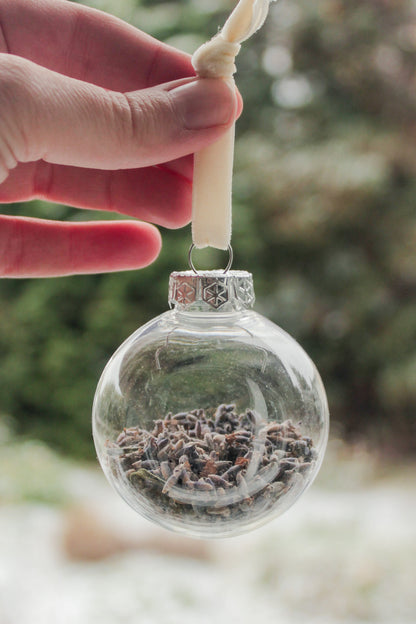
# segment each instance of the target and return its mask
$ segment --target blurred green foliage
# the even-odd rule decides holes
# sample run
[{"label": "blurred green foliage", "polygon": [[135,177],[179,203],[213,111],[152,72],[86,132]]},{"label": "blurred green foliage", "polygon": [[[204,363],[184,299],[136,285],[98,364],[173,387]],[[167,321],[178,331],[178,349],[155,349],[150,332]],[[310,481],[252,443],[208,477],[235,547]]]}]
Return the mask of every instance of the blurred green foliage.
[{"label": "blurred green foliage", "polygon": [[[238,123],[234,191],[233,246],[235,253],[234,267],[254,272],[258,309],[295,336],[315,360],[326,385],[335,429],[346,437],[365,436],[385,451],[416,451],[416,268],[415,257],[416,229],[416,5],[410,0],[314,0],[281,0],[272,7],[264,28],[240,50],[237,81],[246,105]],[[186,267],[191,232],[187,229],[164,233],[164,250],[153,266],[139,272],[42,280],[1,280],[0,285],[0,410],[14,417],[18,432],[40,438],[62,451],[87,458],[94,454],[90,433],[90,410],[96,382],[105,363],[118,344],[137,327],[166,308],[168,274]],[[156,0],[95,0],[87,3],[120,16],[160,39],[190,52],[218,30],[231,6],[223,0],[160,1]],[[4,212],[73,220],[104,217],[38,201],[6,207]],[[225,259],[213,249],[205,258],[208,265],[221,266]]]}]

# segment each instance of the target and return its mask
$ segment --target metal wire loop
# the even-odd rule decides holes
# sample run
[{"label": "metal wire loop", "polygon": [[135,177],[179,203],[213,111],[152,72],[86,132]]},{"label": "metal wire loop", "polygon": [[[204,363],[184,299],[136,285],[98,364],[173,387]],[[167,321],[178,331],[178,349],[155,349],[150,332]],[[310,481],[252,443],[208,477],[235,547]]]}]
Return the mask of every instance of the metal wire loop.
[{"label": "metal wire loop", "polygon": [[[188,262],[190,267],[195,274],[199,274],[195,267],[192,260],[192,254],[195,247],[195,243],[192,243],[189,250],[188,255]],[[227,265],[226,266],[223,272],[224,274],[228,272],[232,265],[233,259],[233,251],[231,245],[229,244],[227,248],[229,256]]]}]

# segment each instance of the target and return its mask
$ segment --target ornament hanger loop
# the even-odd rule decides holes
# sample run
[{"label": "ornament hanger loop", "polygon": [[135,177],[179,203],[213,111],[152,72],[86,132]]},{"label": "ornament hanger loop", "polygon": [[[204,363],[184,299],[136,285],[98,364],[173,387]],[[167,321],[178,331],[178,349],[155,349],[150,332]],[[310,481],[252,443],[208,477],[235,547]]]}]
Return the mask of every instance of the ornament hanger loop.
[{"label": "ornament hanger loop", "polygon": [[[192,243],[189,250],[188,255],[188,262],[190,267],[195,274],[199,274],[193,263],[192,259],[192,255],[194,248],[195,250],[195,245],[196,244]],[[229,256],[227,265],[226,266],[223,272],[224,274],[228,272],[232,265],[233,259],[233,251],[231,245],[229,244],[227,248]]]}]

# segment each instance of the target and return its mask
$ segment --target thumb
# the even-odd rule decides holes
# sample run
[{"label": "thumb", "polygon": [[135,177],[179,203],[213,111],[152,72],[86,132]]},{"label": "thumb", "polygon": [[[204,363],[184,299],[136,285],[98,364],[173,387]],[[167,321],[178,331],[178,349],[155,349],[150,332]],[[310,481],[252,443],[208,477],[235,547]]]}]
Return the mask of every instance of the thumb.
[{"label": "thumb", "polygon": [[217,139],[233,122],[240,107],[234,87],[221,79],[186,79],[143,90],[126,93],[114,92],[49,70],[20,57],[0,54],[0,107],[2,114],[0,121],[0,145],[7,145],[17,161],[30,161],[42,159],[52,163],[104,169],[121,169],[142,167],[172,160],[198,150]]}]

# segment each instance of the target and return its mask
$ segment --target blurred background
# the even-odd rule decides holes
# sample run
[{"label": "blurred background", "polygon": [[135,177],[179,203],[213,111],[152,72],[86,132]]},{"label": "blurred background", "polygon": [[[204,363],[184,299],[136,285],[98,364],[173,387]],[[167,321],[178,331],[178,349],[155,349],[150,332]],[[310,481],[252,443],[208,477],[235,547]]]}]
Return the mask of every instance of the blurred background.
[{"label": "blurred background", "polygon": [[[292,510],[263,529],[245,537],[212,544],[183,539],[155,529],[118,501],[96,466],[90,419],[92,401],[98,377],[112,352],[133,330],[166,309],[168,273],[186,268],[191,228],[163,232],[164,246],[158,261],[140,272],[52,279],[0,281],[0,624],[134,623],[248,622],[261,616],[277,623],[416,623],[416,486],[414,478],[416,443],[416,0],[280,0],[272,7],[263,29],[241,48],[236,79],[246,105],[237,126],[233,227],[234,267],[253,272],[258,310],[294,336],[315,361],[326,386],[332,419],[329,452],[317,483]],[[218,31],[233,5],[229,0],[91,0],[83,3],[112,13],[173,46],[190,52]],[[36,202],[1,207],[4,213],[70,220],[109,218],[106,213],[84,213],[65,206]],[[223,266],[224,256],[213,249],[203,256],[207,266]]]}]

